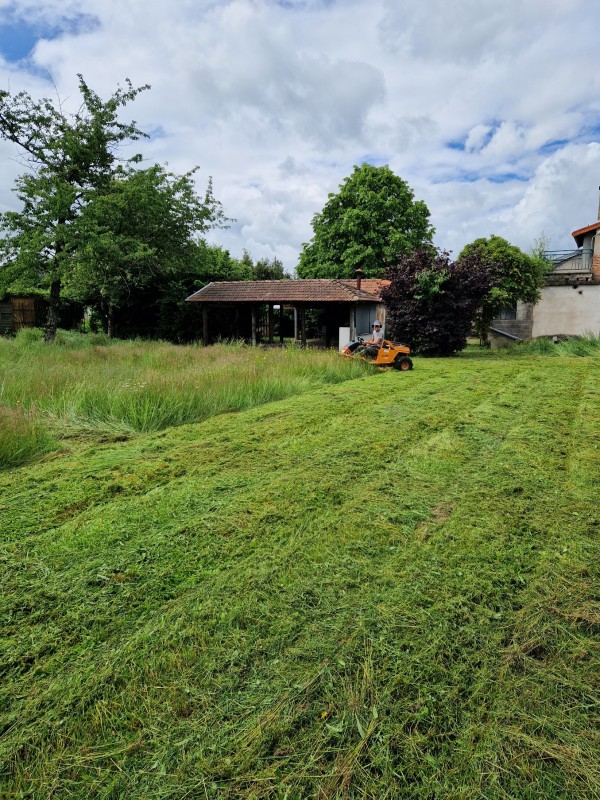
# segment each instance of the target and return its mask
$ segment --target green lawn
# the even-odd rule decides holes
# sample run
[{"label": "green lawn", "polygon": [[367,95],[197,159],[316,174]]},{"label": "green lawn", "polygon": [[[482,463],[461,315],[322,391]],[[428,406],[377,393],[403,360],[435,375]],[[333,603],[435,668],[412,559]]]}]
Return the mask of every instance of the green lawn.
[{"label": "green lawn", "polygon": [[299,394],[192,424],[136,434],[133,426],[91,429],[72,413],[59,449],[23,466],[0,471],[1,582],[0,699],[0,797],[5,798],[170,798],[374,798],[518,800],[600,798],[598,683],[598,533],[600,526],[600,357],[466,356],[450,359],[416,359],[414,372],[358,373],[351,381],[304,380]]}]

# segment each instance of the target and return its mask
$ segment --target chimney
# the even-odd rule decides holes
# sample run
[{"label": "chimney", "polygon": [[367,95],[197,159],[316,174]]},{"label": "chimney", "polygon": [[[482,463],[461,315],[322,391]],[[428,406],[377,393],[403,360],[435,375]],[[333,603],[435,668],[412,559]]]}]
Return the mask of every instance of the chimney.
[{"label": "chimney", "polygon": [[[356,280],[356,289],[360,291],[361,287],[362,280],[365,276],[365,272],[361,269],[359,268],[355,270]],[[599,218],[600,220],[600,215]]]}]

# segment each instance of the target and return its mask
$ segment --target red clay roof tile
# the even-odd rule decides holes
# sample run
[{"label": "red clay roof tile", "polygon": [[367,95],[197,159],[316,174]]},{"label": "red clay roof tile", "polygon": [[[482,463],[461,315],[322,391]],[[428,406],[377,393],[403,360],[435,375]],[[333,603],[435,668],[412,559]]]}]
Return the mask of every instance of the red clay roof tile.
[{"label": "red clay roof tile", "polygon": [[390,282],[373,279],[363,279],[360,290],[356,289],[356,280],[320,279],[303,279],[299,280],[283,280],[212,282],[186,299],[191,302],[212,303],[337,303],[352,302],[379,302],[381,289]]}]

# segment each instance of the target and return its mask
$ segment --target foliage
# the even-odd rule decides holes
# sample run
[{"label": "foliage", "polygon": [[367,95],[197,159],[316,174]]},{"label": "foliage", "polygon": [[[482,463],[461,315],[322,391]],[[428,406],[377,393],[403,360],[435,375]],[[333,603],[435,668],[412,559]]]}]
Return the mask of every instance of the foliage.
[{"label": "foliage", "polygon": [[[25,92],[14,94],[0,90],[0,137],[17,145],[23,153],[27,171],[17,179],[15,192],[22,204],[21,212],[7,211],[2,218],[5,237],[3,241],[3,260],[12,278],[25,278],[35,285],[48,288],[50,304],[47,335],[51,339],[56,331],[61,284],[68,272],[72,254],[78,247],[76,222],[91,192],[103,192],[112,179],[119,149],[124,142],[137,140],[143,135],[134,122],[126,124],[119,120],[119,110],[149,86],[134,88],[128,79],[126,89],[118,89],[106,102],[93,92],[80,74],[78,84],[83,103],[75,114],[66,114],[59,99],[55,105],[50,99],[34,100]],[[128,161],[137,162],[140,156],[134,156]]]},{"label": "foliage", "polygon": [[412,189],[387,166],[378,167],[363,163],[361,167],[355,166],[352,175],[345,179],[337,194],[331,194],[322,211],[313,216],[313,239],[303,246],[297,271],[299,278],[353,278],[355,269],[361,268],[367,277],[381,277],[388,265],[395,263],[403,255],[430,243],[434,230],[429,222],[429,211],[423,201],[415,201]]},{"label": "foliage", "polygon": [[182,176],[173,175],[157,164],[147,169],[118,170],[111,182],[102,193],[93,193],[82,210],[76,225],[78,245],[65,287],[71,296],[99,307],[107,317],[109,336],[114,334],[115,312],[133,299],[139,291],[154,286],[159,278],[172,279],[188,273],[196,252],[196,237],[210,227],[225,224],[220,204],[214,199],[210,180],[204,199],[197,197],[193,182],[194,171]]},{"label": "foliage", "polygon": [[529,254],[533,258],[543,261],[550,265],[550,263],[547,257],[547,253],[550,249],[550,245],[551,243],[550,238],[543,230],[535,240]]},{"label": "foliage", "polygon": [[240,273],[244,276],[242,279],[252,280],[254,275],[254,263],[252,258],[248,250],[244,249],[242,257],[239,261],[239,267]]},{"label": "foliage", "polygon": [[501,237],[493,235],[488,239],[480,238],[464,247],[457,261],[469,269],[485,270],[491,277],[491,286],[481,303],[475,319],[475,330],[482,338],[486,338],[491,323],[501,310],[515,306],[517,302],[534,303],[539,299],[543,276],[548,268],[547,262],[537,254],[533,256],[528,255]]},{"label": "foliage", "polygon": [[386,327],[390,338],[405,341],[418,353],[427,354],[449,355],[464,348],[478,307],[490,287],[490,275],[477,263],[472,263],[466,258],[458,262],[452,262],[448,253],[427,248],[405,255],[387,272],[391,284],[383,290],[382,295],[388,309]]},{"label": "foliage", "polygon": [[[169,430],[134,436],[97,430],[97,439],[69,437],[63,453],[0,475],[2,678],[0,685],[0,794],[5,797],[58,797],[145,800],[206,797],[227,800],[306,798],[592,800],[599,785],[597,602],[599,519],[593,498],[600,468],[598,359],[507,357],[487,353],[448,360],[421,359],[412,374],[379,373],[344,385],[322,386],[268,405]],[[200,386],[211,386],[222,349],[156,347],[162,355],[132,344],[95,350],[95,368],[142,360],[148,370],[173,360],[171,388],[176,389],[184,352]],[[239,348],[231,379],[247,357],[257,373],[269,366],[272,352]],[[67,357],[74,382],[83,352],[47,347],[39,355]],[[311,353],[296,351],[310,376]]]},{"label": "foliage", "polygon": [[254,280],[277,280],[286,279],[290,277],[285,271],[282,261],[276,257],[274,257],[270,260],[267,258],[260,259],[254,264],[253,273]]},{"label": "foliage", "polygon": [[[179,343],[198,341],[201,322],[197,306],[184,302],[186,298],[212,281],[250,280],[252,276],[243,260],[233,258],[227,250],[201,239],[193,244],[188,260],[177,269],[163,270],[154,275],[141,287],[133,287],[120,306],[114,320],[114,335],[123,338],[158,338]],[[231,322],[231,314],[225,309],[219,322],[219,329],[227,330],[227,321]],[[100,314],[103,326],[106,327],[106,317]]]},{"label": "foliage", "polygon": [[197,244],[196,252],[192,264],[192,270],[194,274],[194,279],[199,283],[197,289],[212,281],[230,281],[251,280],[253,276],[253,263],[249,254],[245,250],[242,259],[233,258],[228,251],[219,246],[208,244],[201,239]]}]

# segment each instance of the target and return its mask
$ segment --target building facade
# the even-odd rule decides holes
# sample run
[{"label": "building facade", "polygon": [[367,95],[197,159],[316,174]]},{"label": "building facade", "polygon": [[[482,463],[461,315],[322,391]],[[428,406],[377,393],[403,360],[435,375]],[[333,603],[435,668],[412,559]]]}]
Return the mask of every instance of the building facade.
[{"label": "building facade", "polygon": [[540,298],[536,304],[517,303],[516,308],[507,310],[501,317],[493,321],[490,336],[492,347],[500,347],[513,341],[542,337],[581,336],[589,333],[600,334],[600,206],[597,221],[571,233],[578,248],[571,251],[550,252],[546,254],[550,265],[549,271],[546,275]]}]

